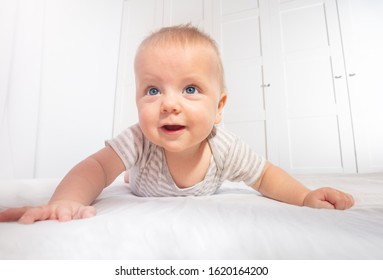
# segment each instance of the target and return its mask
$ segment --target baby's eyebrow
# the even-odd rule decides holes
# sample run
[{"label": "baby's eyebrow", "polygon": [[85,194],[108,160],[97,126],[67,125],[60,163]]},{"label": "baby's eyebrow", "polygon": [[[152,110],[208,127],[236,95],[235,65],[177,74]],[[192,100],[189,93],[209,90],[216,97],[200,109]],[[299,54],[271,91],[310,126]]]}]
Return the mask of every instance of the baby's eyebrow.
[{"label": "baby's eyebrow", "polygon": [[144,87],[146,88],[151,86],[155,87],[160,83],[159,79],[158,79],[151,77],[143,77],[145,78],[137,79],[136,80],[136,87],[140,87],[140,88]]}]

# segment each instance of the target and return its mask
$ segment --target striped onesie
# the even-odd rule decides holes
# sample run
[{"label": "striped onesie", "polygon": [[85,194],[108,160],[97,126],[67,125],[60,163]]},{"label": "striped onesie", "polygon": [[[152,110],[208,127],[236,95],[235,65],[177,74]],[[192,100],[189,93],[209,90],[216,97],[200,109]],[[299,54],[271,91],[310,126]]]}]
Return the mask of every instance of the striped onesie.
[{"label": "striped onesie", "polygon": [[221,127],[214,127],[211,133],[208,137],[208,142],[212,152],[212,156],[209,167],[204,180],[189,188],[178,188],[174,182],[171,175],[166,162],[165,153],[163,148],[151,143],[143,134],[138,124],[128,128],[115,138],[106,142],[106,145],[111,146],[121,159],[129,173],[130,188],[135,195],[142,196],[193,196],[210,195],[216,192],[225,180],[234,181],[243,181],[250,186],[254,185],[260,177],[264,168],[266,162],[265,158],[258,155],[236,136]]}]

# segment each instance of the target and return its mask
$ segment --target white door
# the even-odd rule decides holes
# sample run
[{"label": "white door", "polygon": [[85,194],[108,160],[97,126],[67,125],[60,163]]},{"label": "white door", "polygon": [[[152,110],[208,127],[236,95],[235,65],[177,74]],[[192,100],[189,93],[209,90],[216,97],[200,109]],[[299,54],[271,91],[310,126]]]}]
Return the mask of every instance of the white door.
[{"label": "white door", "polygon": [[383,172],[383,115],[382,111],[383,103],[382,67],[383,63],[383,1],[377,0],[338,0],[338,4],[344,43],[347,74],[346,78],[348,79],[353,120],[354,128],[358,169],[359,172]]},{"label": "white door", "polygon": [[352,128],[344,69],[342,48],[337,13],[336,2],[331,0],[282,1],[272,0],[270,4],[271,13],[272,50],[274,57],[274,66],[264,75],[274,75],[276,80],[271,83],[276,86],[271,88],[274,100],[280,103],[274,105],[278,107],[279,146],[280,166],[294,173],[323,172],[355,172],[355,161]]},{"label": "white door", "polygon": [[164,0],[163,15],[163,26],[168,26],[191,23],[199,28],[206,31],[207,33],[211,33],[212,11],[212,0],[192,0],[194,1],[186,0]]},{"label": "white door", "polygon": [[261,155],[267,156],[266,125],[266,118],[264,92],[269,85],[263,81],[263,51],[261,43],[260,8],[258,2],[253,0],[239,0],[235,1],[227,0],[220,0],[214,2],[215,6],[213,10],[217,12],[214,22],[214,34],[220,47],[225,70],[226,82],[228,93],[228,97],[223,117],[224,126],[238,135]]}]

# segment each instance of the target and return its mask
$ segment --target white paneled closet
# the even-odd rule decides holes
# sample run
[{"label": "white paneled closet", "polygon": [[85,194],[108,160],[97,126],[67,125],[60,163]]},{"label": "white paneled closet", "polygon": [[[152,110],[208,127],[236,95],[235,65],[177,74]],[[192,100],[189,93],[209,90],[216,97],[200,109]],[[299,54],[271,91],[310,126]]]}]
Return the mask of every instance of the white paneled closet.
[{"label": "white paneled closet", "polygon": [[374,0],[364,1],[359,0],[315,1],[270,1],[271,8],[273,18],[270,32],[277,34],[273,46],[278,46],[279,50],[274,49],[281,67],[278,84],[283,85],[281,99],[283,103],[279,142],[280,165],[292,172],[375,172],[383,170],[383,118],[379,108],[383,103],[382,90],[377,74],[383,58],[381,51],[383,20],[381,16],[383,9],[383,2]]},{"label": "white paneled closet", "polygon": [[266,128],[268,119],[264,93],[270,85],[264,78],[263,68],[265,61],[262,38],[262,30],[263,18],[261,18],[261,9],[256,1],[238,1],[235,6],[233,1],[214,1],[214,35],[221,48],[221,53],[224,65],[228,92],[228,101],[224,113],[224,125],[229,129],[236,133],[240,134],[243,139],[259,153],[270,158],[268,146],[268,141],[273,138],[268,136],[268,131]]},{"label": "white paneled closet", "polygon": [[304,1],[284,1],[276,4],[271,9],[277,10],[273,15],[270,32],[275,33],[274,52],[278,61],[278,76],[276,81],[281,87],[278,94],[282,104],[279,128],[280,165],[292,172],[356,172],[356,166],[351,115],[347,87],[343,78],[345,74],[341,36],[338,18],[336,1],[330,0],[309,0]]}]

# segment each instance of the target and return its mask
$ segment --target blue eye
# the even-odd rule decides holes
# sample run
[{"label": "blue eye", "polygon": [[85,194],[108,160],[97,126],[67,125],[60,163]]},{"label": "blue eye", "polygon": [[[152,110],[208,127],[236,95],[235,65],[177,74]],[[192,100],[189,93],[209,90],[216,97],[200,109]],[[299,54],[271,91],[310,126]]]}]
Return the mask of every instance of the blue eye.
[{"label": "blue eye", "polygon": [[158,88],[152,87],[148,89],[147,92],[148,95],[153,96],[157,95],[161,92],[157,89]]},{"label": "blue eye", "polygon": [[189,86],[185,88],[183,92],[184,93],[193,95],[191,94],[195,94],[199,92],[197,88],[194,86]]}]

